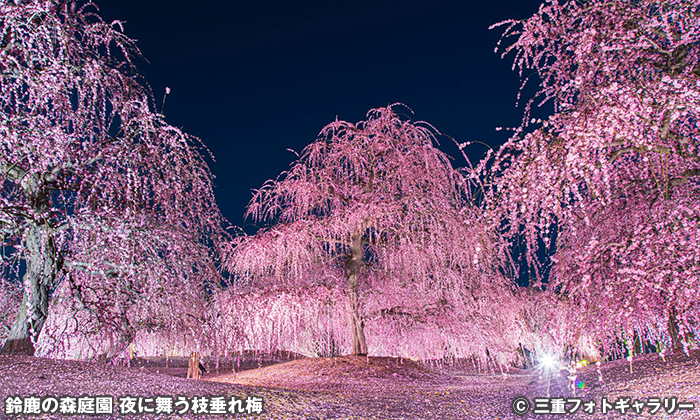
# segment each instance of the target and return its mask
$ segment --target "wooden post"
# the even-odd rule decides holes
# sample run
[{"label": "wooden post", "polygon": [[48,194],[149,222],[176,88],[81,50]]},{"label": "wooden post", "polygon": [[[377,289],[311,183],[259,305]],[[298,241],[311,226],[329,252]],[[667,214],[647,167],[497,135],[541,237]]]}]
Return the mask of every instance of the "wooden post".
[{"label": "wooden post", "polygon": [[200,379],[201,373],[199,367],[199,356],[198,352],[193,352],[190,357],[188,367],[187,378]]}]

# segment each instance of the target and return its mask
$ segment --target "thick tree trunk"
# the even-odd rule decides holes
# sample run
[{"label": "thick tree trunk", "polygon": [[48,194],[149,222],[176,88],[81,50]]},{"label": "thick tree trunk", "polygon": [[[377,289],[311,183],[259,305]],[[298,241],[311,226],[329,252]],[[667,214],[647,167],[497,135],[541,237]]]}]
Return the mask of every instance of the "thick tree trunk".
[{"label": "thick tree trunk", "polygon": [[362,233],[357,233],[352,237],[351,252],[345,264],[345,272],[347,283],[347,291],[350,302],[350,307],[347,316],[351,331],[352,351],[354,355],[367,355],[367,347],[364,332],[364,324],[361,318],[359,308],[359,294],[358,294],[360,275],[360,269],[363,257],[362,242]]},{"label": "thick tree trunk", "polygon": [[29,229],[22,244],[27,252],[27,270],[23,278],[24,288],[24,294],[20,309],[5,344],[0,352],[0,354],[34,354],[34,343],[38,337],[48,314],[49,289],[56,277],[59,268],[55,247],[47,224],[33,224]]}]

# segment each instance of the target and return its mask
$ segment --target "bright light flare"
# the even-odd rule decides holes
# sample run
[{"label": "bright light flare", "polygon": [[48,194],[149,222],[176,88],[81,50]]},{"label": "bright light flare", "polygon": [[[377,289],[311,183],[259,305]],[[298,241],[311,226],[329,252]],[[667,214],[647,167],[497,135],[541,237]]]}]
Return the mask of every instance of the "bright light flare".
[{"label": "bright light flare", "polygon": [[557,359],[553,355],[547,354],[543,354],[540,358],[540,364],[543,368],[551,370],[555,368],[557,368],[556,367],[558,363]]}]

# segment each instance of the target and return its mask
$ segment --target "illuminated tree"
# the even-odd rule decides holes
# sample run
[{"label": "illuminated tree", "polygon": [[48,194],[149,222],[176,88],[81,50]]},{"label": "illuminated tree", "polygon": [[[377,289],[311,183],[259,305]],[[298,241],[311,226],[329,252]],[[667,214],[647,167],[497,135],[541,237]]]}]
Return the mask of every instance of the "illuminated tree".
[{"label": "illuminated tree", "polygon": [[[523,126],[495,155],[488,180],[490,208],[505,235],[526,245],[526,256],[536,273],[536,284],[549,283],[548,287],[581,311],[581,328],[596,331],[604,344],[621,338],[629,341],[635,332],[651,339],[669,339],[678,347],[684,334],[700,326],[700,187],[700,8],[694,0],[592,1],[546,1],[530,19],[505,22],[504,39],[516,38],[503,52],[515,52],[515,64],[522,73],[533,74],[540,84],[538,92],[528,104]],[[552,102],[556,113],[545,121],[530,119],[531,104],[539,99]],[[551,252],[553,264],[548,280],[544,276],[541,248]]]},{"label": "illuminated tree", "polygon": [[[156,329],[189,318],[184,296],[203,292],[205,283],[219,284],[208,245],[220,235],[221,220],[212,192],[210,171],[198,151],[199,141],[164,122],[162,115],[153,112],[152,93],[141,81],[130,58],[139,53],[132,40],[122,34],[119,22],[108,24],[100,19],[92,2],[68,0],[0,1],[0,225],[3,276],[23,276],[24,296],[3,351],[32,351],[54,299],[75,299],[74,311],[82,311],[98,322],[99,328],[122,337],[124,347],[136,328]],[[62,289],[62,297],[52,291]]]},{"label": "illuminated tree", "polygon": [[[474,318],[480,307],[495,307],[499,296],[507,298],[510,292],[497,260],[500,250],[478,220],[478,211],[472,204],[467,180],[453,168],[449,158],[435,146],[435,132],[427,125],[413,123],[396,114],[393,107],[370,110],[367,120],[356,124],[336,120],[322,130],[317,141],[307,146],[288,171],[256,192],[246,213],[255,221],[271,224],[253,236],[241,236],[233,242],[227,266],[243,280],[252,280],[263,288],[275,287],[297,300],[313,300],[313,294],[289,292],[295,288],[310,289],[325,284],[342,288],[347,303],[335,309],[346,314],[352,354],[366,354],[365,322],[375,322],[377,332],[383,328],[378,319],[401,323],[405,327],[416,323],[442,325],[456,336],[469,333],[482,334],[479,342],[472,344],[485,352],[485,332],[461,322]],[[290,325],[284,334],[294,334],[295,326]]]}]

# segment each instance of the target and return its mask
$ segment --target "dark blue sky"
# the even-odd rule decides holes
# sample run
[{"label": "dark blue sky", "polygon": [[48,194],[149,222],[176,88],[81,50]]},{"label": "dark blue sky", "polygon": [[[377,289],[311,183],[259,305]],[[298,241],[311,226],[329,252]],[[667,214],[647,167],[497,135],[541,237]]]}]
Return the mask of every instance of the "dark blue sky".
[{"label": "dark blue sky", "polygon": [[[235,1],[193,2],[150,0],[96,0],[106,21],[125,20],[125,33],[136,40],[148,62],[139,63],[159,102],[166,86],[172,88],[164,109],[169,122],[202,139],[218,159],[210,165],[216,177],[216,197],[224,214],[234,225],[242,225],[244,210],[253,190],[286,169],[295,157],[287,149],[300,150],[314,139],[323,126],[337,118],[354,122],[363,119],[369,109],[400,101],[415,110],[414,119],[428,121],[440,131],[461,141],[481,141],[496,146],[504,141],[508,133],[494,131],[497,126],[519,126],[523,110],[514,108],[520,79],[511,69],[512,58],[503,60],[493,52],[501,30],[489,30],[488,25],[509,18],[525,18],[536,12],[540,0],[475,2],[463,1],[377,1],[359,2]],[[455,166],[464,166],[451,142],[443,141],[443,149],[455,156]],[[476,157],[486,149],[472,149]]]}]

